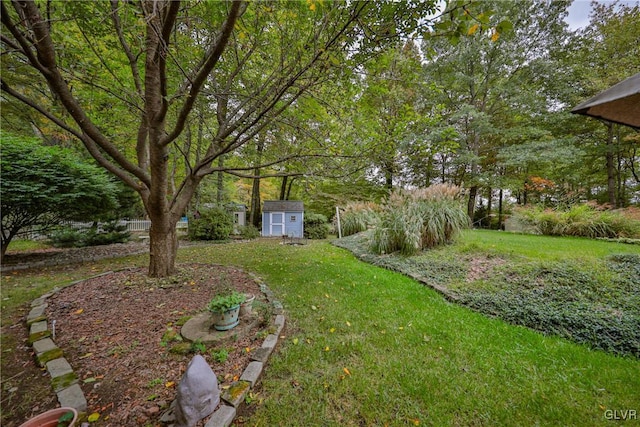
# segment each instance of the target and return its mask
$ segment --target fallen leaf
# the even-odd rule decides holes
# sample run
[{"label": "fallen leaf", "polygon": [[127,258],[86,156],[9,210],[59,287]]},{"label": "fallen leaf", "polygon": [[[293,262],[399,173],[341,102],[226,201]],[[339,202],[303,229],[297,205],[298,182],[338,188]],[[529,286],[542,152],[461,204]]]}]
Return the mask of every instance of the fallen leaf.
[{"label": "fallen leaf", "polygon": [[335,332],[335,328],[331,328],[330,331],[330,333],[334,333]]},{"label": "fallen leaf", "polygon": [[92,356],[93,354],[94,353],[91,352],[87,353],[79,357],[79,359],[84,359]]},{"label": "fallen leaf", "polygon": [[84,309],[79,309],[75,311],[74,310],[73,314],[78,315],[83,313]]},{"label": "fallen leaf", "polygon": [[294,338],[293,340],[293,344],[296,345],[298,344],[299,340],[298,338]]},{"label": "fallen leaf", "polygon": [[165,383],[165,387],[168,388],[174,387],[175,386],[175,382],[173,381],[169,381]]},{"label": "fallen leaf", "polygon": [[90,377],[85,379],[84,378],[83,383],[87,384],[88,383],[92,383],[96,381],[96,378],[94,377]]},{"label": "fallen leaf", "polygon": [[343,367],[343,371],[346,375],[350,376],[351,374],[349,370],[347,370],[349,369],[345,367],[344,369]]},{"label": "fallen leaf", "polygon": [[346,325],[350,327],[351,325],[352,324],[348,321],[346,321]]},{"label": "fallen leaf", "polygon": [[317,310],[317,307],[314,305],[312,305],[311,308],[313,310]]},{"label": "fallen leaf", "polygon": [[87,420],[90,422],[95,422],[100,418],[100,414],[96,412],[95,412],[90,415],[89,415]]},{"label": "fallen leaf", "polygon": [[326,352],[328,352],[330,349],[327,345],[324,350]]}]

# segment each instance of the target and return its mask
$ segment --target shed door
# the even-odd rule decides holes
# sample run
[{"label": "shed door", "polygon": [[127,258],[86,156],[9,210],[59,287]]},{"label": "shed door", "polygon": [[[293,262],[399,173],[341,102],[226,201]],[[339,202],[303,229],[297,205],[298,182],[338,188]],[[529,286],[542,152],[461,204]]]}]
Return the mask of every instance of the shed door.
[{"label": "shed door", "polygon": [[285,234],[285,212],[270,212],[270,236],[281,236]]}]

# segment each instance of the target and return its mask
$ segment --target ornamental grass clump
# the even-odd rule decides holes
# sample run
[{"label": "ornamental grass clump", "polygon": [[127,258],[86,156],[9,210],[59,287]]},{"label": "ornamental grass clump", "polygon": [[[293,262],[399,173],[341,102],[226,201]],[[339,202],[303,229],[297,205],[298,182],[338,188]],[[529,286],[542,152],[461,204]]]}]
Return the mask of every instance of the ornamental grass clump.
[{"label": "ornamental grass clump", "polygon": [[352,235],[366,230],[378,223],[380,216],[380,206],[372,202],[350,202],[340,211],[340,224],[343,237],[344,236]]},{"label": "ornamental grass clump", "polygon": [[406,255],[412,255],[422,250],[452,241],[456,234],[469,225],[469,220],[464,207],[461,188],[446,184],[441,184],[422,189],[393,192],[383,209],[380,222],[373,232],[371,244],[372,251],[379,254],[399,251]]},{"label": "ornamental grass clump", "polygon": [[640,238],[640,222],[615,211],[603,210],[588,204],[573,205],[568,210],[545,209],[541,207],[523,208],[516,211],[516,215],[519,220],[531,226],[540,234],[558,236],[576,236],[592,238]]}]

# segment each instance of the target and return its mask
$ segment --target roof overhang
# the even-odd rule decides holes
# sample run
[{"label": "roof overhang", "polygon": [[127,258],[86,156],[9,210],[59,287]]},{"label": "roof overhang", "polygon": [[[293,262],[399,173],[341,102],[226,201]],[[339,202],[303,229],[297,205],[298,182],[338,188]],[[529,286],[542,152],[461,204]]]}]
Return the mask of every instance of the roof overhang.
[{"label": "roof overhang", "polygon": [[622,124],[640,130],[640,72],[615,85],[577,106],[570,111],[575,114],[581,114],[616,123]]}]

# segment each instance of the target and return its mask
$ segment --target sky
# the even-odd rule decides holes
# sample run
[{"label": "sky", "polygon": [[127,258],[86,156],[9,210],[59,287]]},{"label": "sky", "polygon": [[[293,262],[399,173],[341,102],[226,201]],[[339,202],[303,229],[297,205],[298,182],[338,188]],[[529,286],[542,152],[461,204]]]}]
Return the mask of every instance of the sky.
[{"label": "sky", "polygon": [[[589,14],[591,10],[591,0],[574,0],[569,9],[569,14],[566,20],[572,30],[584,27],[589,24]],[[618,2],[621,3],[626,4],[631,6],[640,4],[640,0],[622,0]],[[597,0],[598,3],[609,4],[614,2],[614,0]]]}]

